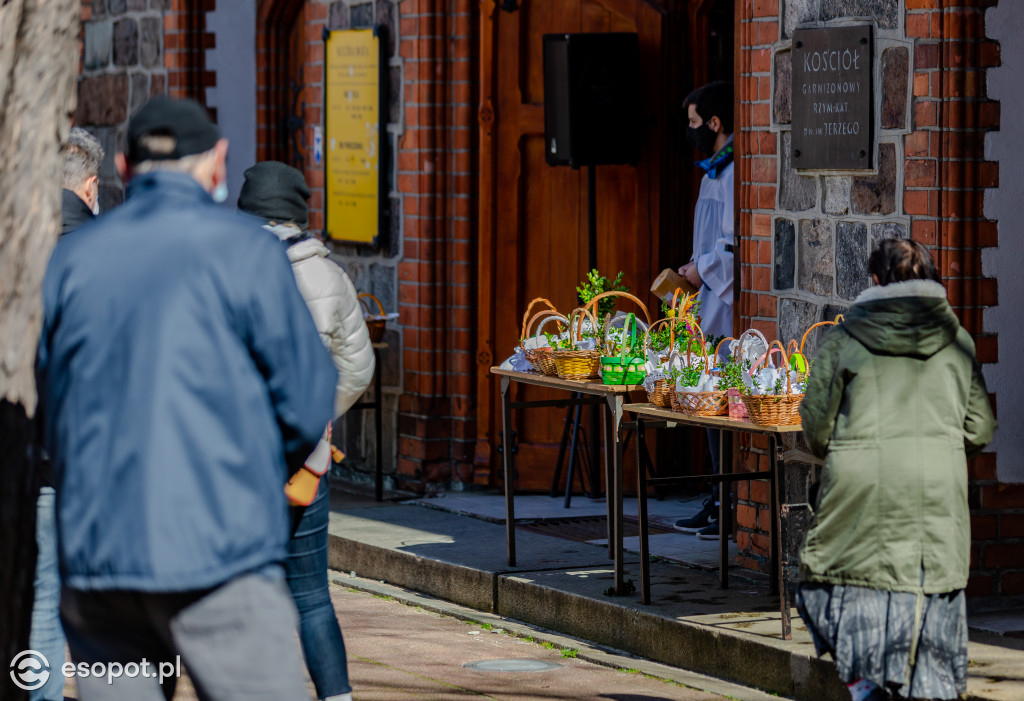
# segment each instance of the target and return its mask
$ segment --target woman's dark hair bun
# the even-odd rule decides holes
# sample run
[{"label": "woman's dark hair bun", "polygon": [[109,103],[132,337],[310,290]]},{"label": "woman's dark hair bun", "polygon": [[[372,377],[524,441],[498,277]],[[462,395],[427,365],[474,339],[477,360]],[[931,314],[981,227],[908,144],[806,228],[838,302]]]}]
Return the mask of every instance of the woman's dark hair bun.
[{"label": "woman's dark hair bun", "polygon": [[868,262],[868,272],[877,277],[879,285],[884,285],[911,280],[929,280],[942,282],[931,255],[926,247],[916,241],[899,239],[888,239],[880,242],[870,256]]}]

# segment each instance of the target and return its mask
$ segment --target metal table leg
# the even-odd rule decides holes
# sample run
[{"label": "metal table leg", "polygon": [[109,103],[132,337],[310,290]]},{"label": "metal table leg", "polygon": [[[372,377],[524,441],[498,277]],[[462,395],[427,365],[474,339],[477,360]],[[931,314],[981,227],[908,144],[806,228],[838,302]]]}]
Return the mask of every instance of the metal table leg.
[{"label": "metal table leg", "polygon": [[596,404],[592,406],[589,438],[590,468],[591,474],[590,485],[591,493],[586,496],[592,498],[600,498],[600,493],[598,486],[600,483],[600,468],[598,458],[598,453],[600,445],[600,409]]},{"label": "metal table leg", "polygon": [[[728,540],[731,529],[731,508],[732,494],[731,483],[722,479],[719,483],[719,503],[720,559],[719,563],[720,569],[720,587],[724,589],[728,588],[729,569],[728,556]],[[726,462],[724,450],[726,430],[719,430],[719,473],[723,475],[732,473],[731,460]],[[729,463],[727,470],[725,465]]]},{"label": "metal table leg", "polygon": [[615,592],[620,595],[625,595],[623,539],[623,457],[622,438],[620,434],[620,425],[622,417],[623,398],[621,394],[607,395],[606,434],[611,442],[606,444],[606,449],[610,455],[610,459],[606,457],[606,464],[610,462],[607,474],[607,495],[611,537],[613,548]]},{"label": "metal table leg", "polygon": [[650,594],[649,529],[647,507],[647,478],[644,460],[647,456],[644,436],[643,419],[637,416],[635,426],[636,451],[638,471],[638,510],[641,569],[641,602],[648,605],[651,599]]},{"label": "metal table leg", "polygon": [[613,489],[613,460],[614,448],[617,437],[611,433],[613,421],[608,418],[609,411],[605,410],[605,415],[603,435],[605,479],[607,542],[607,558],[614,560],[615,556],[614,542],[615,538],[615,526]]},{"label": "metal table leg", "polygon": [[501,397],[503,431],[502,436],[502,446],[506,515],[506,532],[508,564],[511,568],[516,566],[515,537],[514,496],[514,472],[511,435],[512,431],[511,416],[511,403],[509,395],[510,378],[502,376],[500,389]]},{"label": "metal table leg", "polygon": [[[566,481],[564,508],[569,509],[571,505],[571,499],[574,476],[578,472],[580,476],[581,487],[583,482],[583,468],[582,461],[577,459],[582,446],[578,441],[580,429],[581,411],[581,406],[577,404],[574,408],[572,422],[569,428],[570,432],[570,445]],[[578,392],[576,396],[582,396]]]},{"label": "metal table leg", "polygon": [[773,587],[778,593],[782,626],[782,638],[786,640],[792,639],[789,593],[786,581],[785,559],[782,520],[782,503],[785,497],[785,467],[781,440],[778,435],[773,435],[771,446],[771,461],[772,465],[771,498],[772,523],[775,531],[773,535],[772,579]]},{"label": "metal table leg", "polygon": [[374,378],[374,409],[376,452],[375,487],[375,499],[379,502],[383,501],[383,454],[382,431],[382,412],[383,408],[382,395],[382,370],[379,349],[374,348],[375,363]]}]

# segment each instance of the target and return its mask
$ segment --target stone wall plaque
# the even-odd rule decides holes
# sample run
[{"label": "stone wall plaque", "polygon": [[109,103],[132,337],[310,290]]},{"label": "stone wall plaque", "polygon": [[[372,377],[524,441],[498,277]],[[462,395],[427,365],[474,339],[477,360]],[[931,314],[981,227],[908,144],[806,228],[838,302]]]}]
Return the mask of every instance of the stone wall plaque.
[{"label": "stone wall plaque", "polygon": [[872,170],[873,136],[873,36],[871,24],[862,26],[797,29],[793,35],[792,80],[792,163],[794,168],[812,170]]}]

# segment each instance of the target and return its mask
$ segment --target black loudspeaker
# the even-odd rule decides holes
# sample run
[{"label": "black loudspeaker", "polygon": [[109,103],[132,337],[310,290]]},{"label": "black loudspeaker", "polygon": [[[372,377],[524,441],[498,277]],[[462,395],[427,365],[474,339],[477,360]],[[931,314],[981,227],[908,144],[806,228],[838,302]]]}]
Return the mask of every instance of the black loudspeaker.
[{"label": "black loudspeaker", "polygon": [[548,34],[543,37],[545,127],[546,160],[549,165],[568,165],[574,167],[609,164],[638,164],[641,154],[641,132],[639,76],[639,42],[637,33],[580,33],[576,34]]}]

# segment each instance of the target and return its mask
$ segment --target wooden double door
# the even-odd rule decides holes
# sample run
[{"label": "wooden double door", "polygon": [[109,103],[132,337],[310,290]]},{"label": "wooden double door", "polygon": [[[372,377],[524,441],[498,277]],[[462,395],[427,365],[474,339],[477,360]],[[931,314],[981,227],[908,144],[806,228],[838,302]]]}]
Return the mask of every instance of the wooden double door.
[{"label": "wooden double door", "polygon": [[[488,376],[487,368],[510,355],[518,340],[523,312],[531,298],[543,296],[567,312],[577,305],[576,286],[584,279],[588,264],[587,171],[545,164],[542,36],[549,33],[636,32],[639,36],[643,142],[641,162],[636,166],[597,166],[596,173],[597,266],[608,278],[623,270],[625,281],[658,318],[657,303],[648,292],[652,280],[662,268],[681,265],[690,255],[692,211],[700,175],[692,165],[694,154],[684,143],[682,99],[691,88],[714,78],[732,79],[733,0],[521,0],[517,3],[495,0],[481,3],[480,211],[477,386],[478,392],[476,480],[496,482],[501,470],[499,456],[500,406],[496,383]],[[547,489],[563,429],[564,409],[532,409],[513,416],[519,489]],[[536,388],[518,388],[515,400],[556,399],[556,394]]]}]

